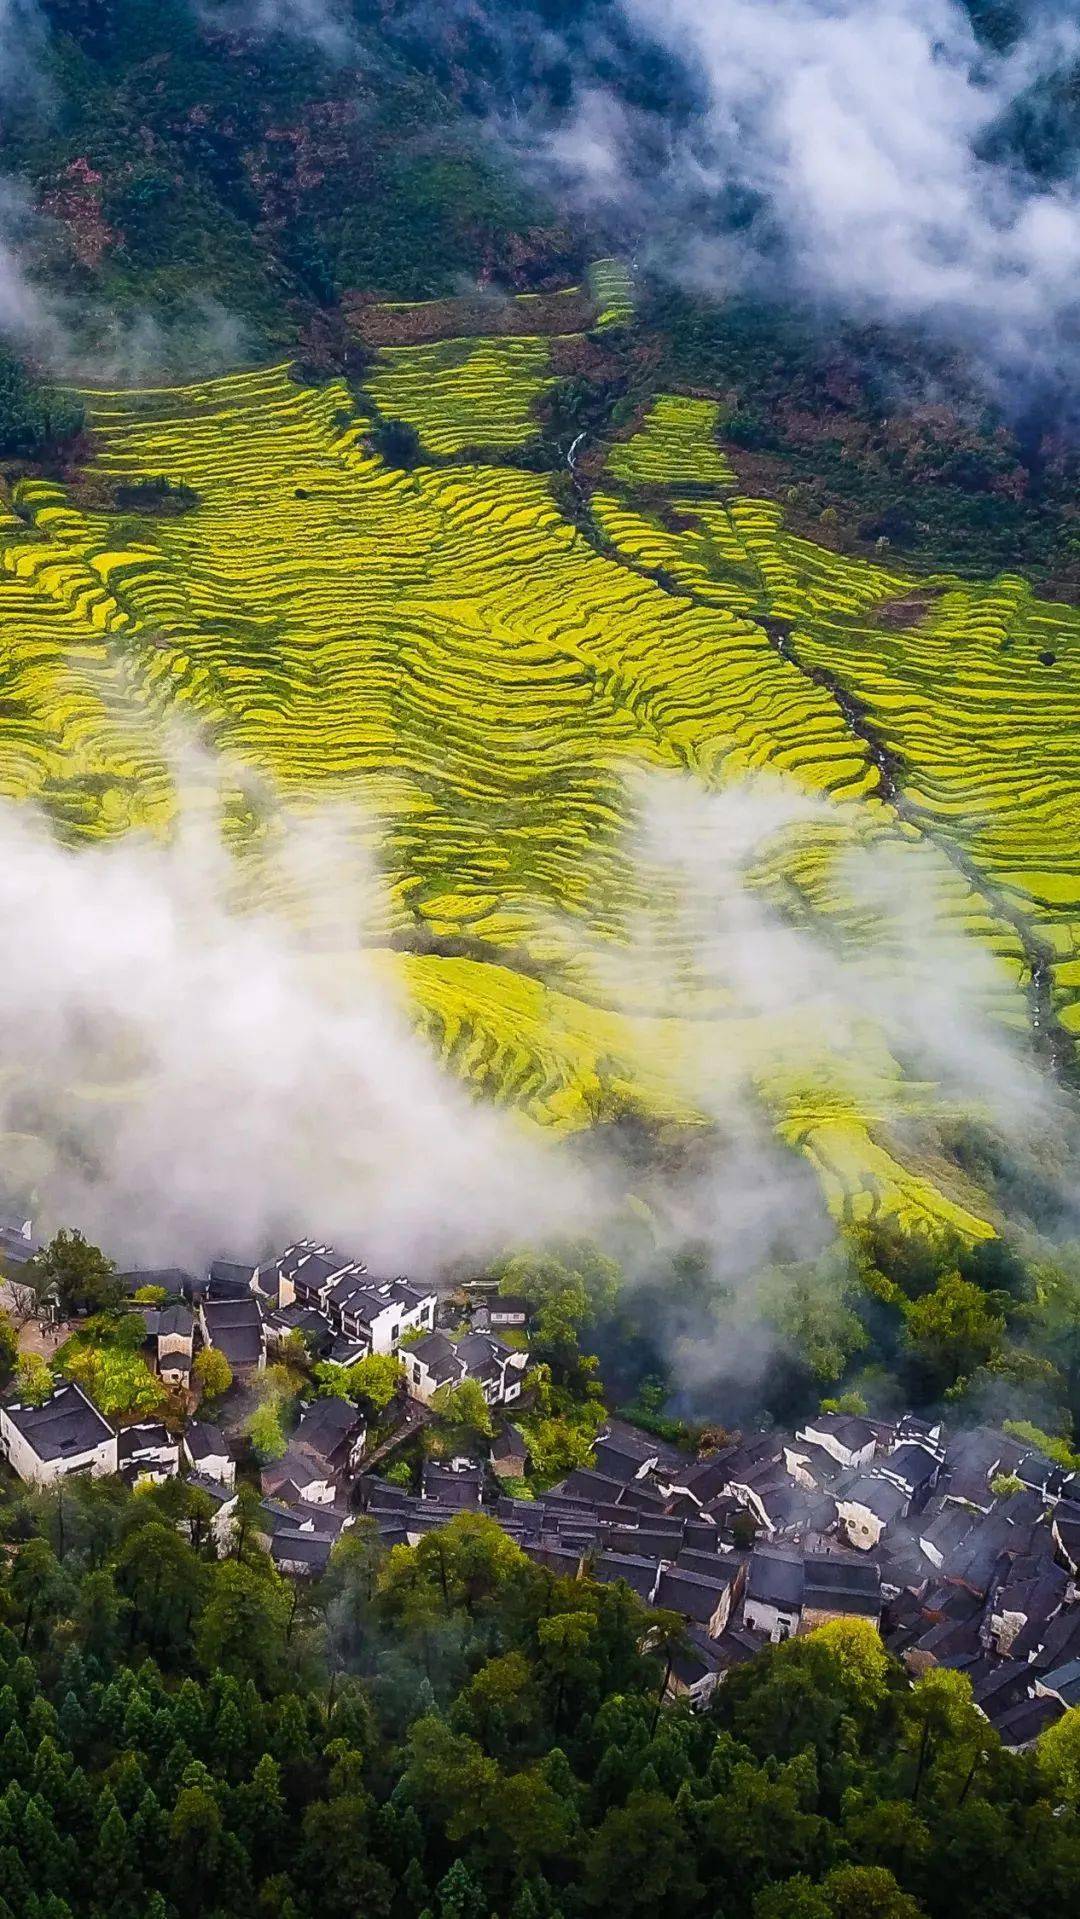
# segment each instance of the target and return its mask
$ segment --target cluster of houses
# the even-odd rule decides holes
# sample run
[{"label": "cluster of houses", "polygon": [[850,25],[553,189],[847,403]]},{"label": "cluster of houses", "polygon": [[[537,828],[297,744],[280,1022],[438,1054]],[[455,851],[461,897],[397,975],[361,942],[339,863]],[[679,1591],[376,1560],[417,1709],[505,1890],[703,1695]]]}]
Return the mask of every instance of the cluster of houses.
[{"label": "cluster of houses", "polygon": [[[726,1673],[762,1647],[842,1617],[870,1620],[915,1676],[936,1664],[966,1671],[976,1703],[1010,1748],[1023,1748],[1068,1707],[1080,1704],[1080,1482],[1040,1453],[989,1427],[963,1431],[948,1440],[941,1425],[909,1416],[890,1422],[829,1413],[810,1421],[793,1436],[771,1430],[731,1444],[698,1461],[614,1418],[596,1444],[594,1463],[535,1501],[494,1495],[487,1508],[530,1557],[567,1576],[626,1582],[647,1604],[683,1615],[689,1649],[675,1662],[673,1684],[697,1702],[707,1698]],[[418,1497],[373,1478],[362,1481],[365,1502],[387,1543],[413,1542],[465,1507],[481,1507],[489,1478],[477,1465],[457,1462],[428,1472]]]},{"label": "cluster of houses", "polygon": [[[529,1354],[501,1339],[493,1327],[521,1329],[527,1318],[523,1302],[495,1299],[475,1314],[472,1328],[455,1339],[434,1328],[439,1295],[404,1278],[381,1278],[324,1244],[302,1239],[273,1261],[254,1264],[215,1259],[201,1279],[181,1269],[138,1269],[119,1275],[130,1313],[143,1319],[143,1358],[168,1386],[190,1390],[195,1354],[201,1345],[221,1351],[239,1385],[252,1384],[291,1333],[300,1332],[313,1358],[344,1368],[373,1353],[400,1357],[407,1394],[422,1409],[441,1387],[475,1379],[491,1407],[511,1405],[521,1394]],[[161,1420],[147,1419],[117,1427],[107,1420],[79,1384],[63,1380],[42,1405],[10,1395],[0,1406],[0,1455],[25,1482],[42,1488],[77,1474],[157,1480],[183,1473],[213,1502],[215,1537],[226,1540],[237,1500],[235,1463],[225,1435],[209,1422],[190,1419],[181,1437]],[[369,1444],[366,1423],[351,1399],[317,1398],[304,1410],[283,1457],[262,1469],[258,1535],[284,1571],[309,1574],[323,1570],[335,1539],[355,1518],[350,1499]],[[520,1447],[518,1470],[524,1465],[521,1442],[506,1432],[500,1441],[511,1456]],[[407,1411],[402,1424],[406,1436],[417,1421]],[[163,1297],[159,1304],[135,1297],[149,1291]]]},{"label": "cluster of houses", "polygon": [[[201,1281],[175,1271],[124,1274],[128,1294],[153,1285],[168,1295],[164,1305],[131,1304],[144,1317],[146,1359],[172,1384],[188,1385],[198,1341],[221,1350],[240,1379],[257,1373],[282,1340],[299,1331],[316,1357],[344,1367],[373,1352],[399,1355],[409,1400],[402,1431],[414,1431],[439,1387],[473,1378],[501,1417],[484,1456],[425,1462],[418,1493],[378,1476],[384,1449],[369,1457],[366,1424],[352,1400],[317,1398],[305,1408],[282,1457],[264,1468],[254,1528],[282,1572],[303,1577],[324,1571],[335,1540],[365,1509],[386,1544],[413,1544],[464,1510],[485,1511],[535,1560],[565,1576],[625,1582],[646,1604],[682,1616],[687,1647],[674,1663],[672,1684],[698,1703],[758,1648],[842,1617],[870,1620],[915,1676],[937,1664],[967,1672],[976,1704],[1009,1747],[1024,1748],[1080,1697],[1080,1477],[992,1427],[947,1434],[940,1422],[824,1413],[790,1434],[775,1429],[739,1438],[698,1460],[615,1418],[597,1439],[593,1461],[535,1500],[510,1496],[503,1485],[527,1470],[526,1442],[508,1417],[523,1392],[528,1353],[499,1335],[521,1335],[529,1320],[527,1302],[490,1295],[473,1310],[470,1330],[454,1338],[436,1326],[438,1295],[402,1278],[380,1278],[323,1244],[303,1240],[263,1265],[215,1261]],[[77,1384],[63,1381],[43,1404],[0,1403],[0,1453],[25,1481],[44,1486],[72,1473],[121,1474],[131,1481],[183,1473],[207,1495],[211,1529],[224,1546],[237,1520],[236,1465],[225,1434],[204,1420],[190,1420],[181,1438],[154,1419],[114,1429]]]}]

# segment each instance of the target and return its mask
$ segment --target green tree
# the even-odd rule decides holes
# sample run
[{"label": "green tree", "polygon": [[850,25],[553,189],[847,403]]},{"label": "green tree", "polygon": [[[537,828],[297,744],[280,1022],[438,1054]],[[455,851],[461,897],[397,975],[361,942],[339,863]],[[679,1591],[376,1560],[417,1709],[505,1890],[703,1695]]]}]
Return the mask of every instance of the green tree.
[{"label": "green tree", "polygon": [[466,1378],[457,1383],[440,1386],[433,1395],[432,1408],[437,1424],[438,1437],[445,1453],[469,1452],[479,1441],[492,1437],[494,1429],[491,1410],[478,1381]]},{"label": "green tree", "polygon": [[220,1399],[229,1391],[233,1383],[233,1372],[225,1355],[218,1347],[204,1346],[195,1357],[192,1370],[205,1398],[209,1400]]},{"label": "green tree", "polygon": [[1000,1349],[1005,1327],[1004,1314],[993,1296],[988,1296],[981,1288],[954,1272],[944,1275],[935,1290],[913,1301],[907,1312],[907,1340],[922,1372],[926,1391],[931,1395],[952,1386],[989,1362]]},{"label": "green tree", "polygon": [[123,1300],[123,1292],[117,1280],[115,1263],[76,1229],[62,1229],[30,1262],[36,1282],[44,1289],[55,1288],[61,1315],[68,1318],[74,1313],[99,1313],[115,1309]]},{"label": "green tree", "polygon": [[57,1382],[47,1363],[37,1353],[27,1352],[20,1355],[15,1384],[16,1397],[25,1404],[38,1406],[43,1404],[51,1397]]},{"label": "green tree", "polygon": [[203,1667],[225,1671],[241,1679],[251,1678],[259,1688],[274,1692],[283,1674],[290,1612],[289,1594],[273,1571],[258,1573],[249,1565],[229,1559],[215,1569],[211,1593],[199,1622],[195,1647]]},{"label": "green tree", "polygon": [[56,1616],[69,1597],[71,1586],[64,1569],[44,1539],[34,1536],[16,1550],[8,1577],[7,1589],[21,1623],[20,1646],[25,1651],[32,1639],[55,1629]]},{"label": "green tree", "polygon": [[634,1790],[624,1806],[610,1810],[589,1843],[585,1861],[585,1895],[589,1906],[611,1915],[641,1914],[643,1919],[667,1910],[676,1910],[695,1899],[698,1891],[692,1847],[672,1802],[658,1791]]},{"label": "green tree", "polygon": [[1043,1732],[1037,1743],[1036,1756],[1039,1771],[1055,1799],[1063,1800],[1075,1810],[1080,1808],[1080,1707],[1072,1707],[1061,1718]]},{"label": "green tree", "polygon": [[176,1654],[190,1646],[193,1623],[199,1611],[207,1585],[208,1570],[173,1528],[151,1518],[131,1532],[116,1557],[116,1585],[128,1601],[131,1643],[139,1636],[157,1655]]},{"label": "green tree", "polygon": [[107,1418],[115,1420],[150,1416],[160,1411],[167,1400],[167,1390],[158,1376],[152,1373],[140,1355],[119,1344],[89,1344],[80,1339],[68,1342],[59,1355],[59,1363],[64,1373],[79,1384]]},{"label": "green tree", "polygon": [[18,1330],[9,1312],[0,1310],[0,1384],[6,1382],[11,1376],[15,1368],[18,1356]]},{"label": "green tree", "polygon": [[405,1376],[401,1361],[393,1355],[371,1353],[347,1369],[348,1393],[370,1414],[384,1413],[403,1389]]},{"label": "green tree", "polygon": [[832,1919],[921,1919],[921,1908],[913,1898],[901,1889],[892,1873],[885,1868],[850,1864],[836,1868],[826,1876],[822,1887]]},{"label": "green tree", "polygon": [[247,1434],[257,1459],[265,1465],[282,1457],[286,1451],[288,1443],[283,1428],[280,1410],[276,1402],[268,1400],[254,1409],[246,1423]]},{"label": "green tree", "polygon": [[111,1569],[102,1567],[88,1571],[81,1580],[75,1614],[75,1626],[79,1644],[85,1652],[108,1664],[119,1646],[121,1633],[122,1605]]}]

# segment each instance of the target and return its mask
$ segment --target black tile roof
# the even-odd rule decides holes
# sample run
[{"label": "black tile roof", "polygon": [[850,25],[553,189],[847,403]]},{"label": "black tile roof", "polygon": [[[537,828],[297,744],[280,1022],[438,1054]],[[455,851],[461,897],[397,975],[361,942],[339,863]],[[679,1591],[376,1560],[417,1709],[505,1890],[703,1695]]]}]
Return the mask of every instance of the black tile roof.
[{"label": "black tile roof", "polygon": [[656,1581],[658,1570],[657,1562],[640,1556],[602,1552],[598,1557],[591,1576],[601,1583],[613,1583],[622,1580],[644,1599],[648,1600]]},{"label": "black tile roof", "polygon": [[711,1618],[728,1588],[729,1582],[725,1579],[670,1568],[661,1571],[655,1601],[658,1607],[682,1613],[700,1624],[704,1624]]},{"label": "black tile roof", "polygon": [[804,1607],[853,1611],[878,1614],[881,1606],[879,1565],[865,1556],[806,1553],[804,1560],[804,1580],[803,1599]]},{"label": "black tile roof", "polygon": [[328,1396],[314,1401],[304,1413],[293,1435],[293,1445],[303,1451],[308,1451],[321,1461],[329,1462],[363,1433],[366,1424],[353,1403],[335,1396]]},{"label": "black tile roof", "polygon": [[78,1385],[72,1382],[64,1382],[40,1407],[16,1400],[6,1402],[4,1410],[12,1423],[42,1461],[62,1460],[95,1449],[113,1434],[113,1429]]},{"label": "black tile roof", "polygon": [[802,1551],[792,1548],[757,1548],[752,1553],[749,1565],[746,1597],[782,1609],[798,1608],[802,1604],[804,1580]]},{"label": "black tile roof", "polygon": [[202,1459],[212,1456],[220,1456],[229,1457],[229,1449],[223,1433],[218,1427],[206,1421],[200,1421],[189,1424],[184,1436],[188,1452],[193,1459]]}]

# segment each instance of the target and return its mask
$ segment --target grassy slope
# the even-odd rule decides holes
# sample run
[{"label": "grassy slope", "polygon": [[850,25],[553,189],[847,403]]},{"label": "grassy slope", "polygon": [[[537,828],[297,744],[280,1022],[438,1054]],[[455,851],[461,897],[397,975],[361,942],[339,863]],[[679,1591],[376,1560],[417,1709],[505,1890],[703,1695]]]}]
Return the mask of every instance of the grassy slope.
[{"label": "grassy slope", "polygon": [[[236,762],[261,770],[295,803],[359,801],[388,873],[389,905],[370,937],[420,949],[454,940],[456,958],[420,950],[385,953],[423,1028],[456,1071],[545,1125],[574,1129],[628,1102],[663,1120],[707,1116],[728,1084],[751,1087],[782,1136],[810,1157],[837,1212],[860,1218],[878,1210],[984,1233],[977,1196],[905,1140],[903,1121],[933,1118],[941,1096],[903,1073],[878,1032],[860,1026],[845,1042],[823,1043],[812,998],[765,1020],[702,975],[696,929],[676,913],[668,876],[627,843],[639,770],[685,773],[705,789],[762,768],[791,776],[825,811],[761,850],[754,878],[790,915],[855,955],[880,982],[890,964],[843,885],[842,858],[854,846],[888,849],[903,876],[938,888],[944,930],[994,954],[983,992],[990,1018],[1023,1024],[1027,958],[1014,924],[883,792],[878,767],[830,690],[780,653],[761,619],[792,623],[795,650],[851,680],[913,763],[927,826],[960,841],[1061,946],[1058,993],[1071,996],[1071,919],[1023,876],[1054,869],[1062,906],[1074,856],[1059,832],[1070,714],[1068,677],[1051,707],[1055,751],[1039,753],[1035,735],[1012,728],[1019,679],[987,677],[989,603],[1024,601],[1013,671],[1020,675],[1029,630],[1065,649],[1077,616],[1031,604],[1015,585],[949,591],[917,639],[874,625],[874,608],[904,595],[904,577],[789,538],[776,507],[735,496],[708,403],[664,399],[631,442],[616,448],[592,508],[606,554],[560,515],[544,477],[487,463],[392,472],[365,449],[366,420],[343,383],[304,389],[280,366],[177,389],[87,394],[100,480],[164,473],[197,489],[199,507],[172,520],[83,511],[55,485],[24,482],[18,503],[35,530],[0,528],[0,792],[41,799],[73,838],[167,825],[176,800],[165,754],[177,714]],[[547,377],[547,342],[512,339],[389,351],[373,383],[380,410],[411,419],[432,450],[520,442]],[[957,746],[976,711],[1013,745],[991,840],[947,804],[971,772]],[[258,808],[237,789],[230,825],[258,853]],[[1007,812],[1010,780],[1040,795],[1026,816]],[[656,490],[693,485],[665,526]],[[919,703],[947,706],[947,724],[919,732]]]}]

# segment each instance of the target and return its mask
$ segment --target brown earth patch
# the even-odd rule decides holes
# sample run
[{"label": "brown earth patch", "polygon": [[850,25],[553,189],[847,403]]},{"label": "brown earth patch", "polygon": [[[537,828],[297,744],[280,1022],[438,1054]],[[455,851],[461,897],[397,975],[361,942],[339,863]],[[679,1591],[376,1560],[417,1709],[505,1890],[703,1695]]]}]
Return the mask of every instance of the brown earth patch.
[{"label": "brown earth patch", "polygon": [[586,331],[595,321],[596,306],[585,288],[562,292],[500,298],[485,295],[455,297],[396,307],[370,301],[360,294],[346,294],[341,304],[350,326],[365,345],[413,345],[460,337],[482,337],[571,334]]}]

